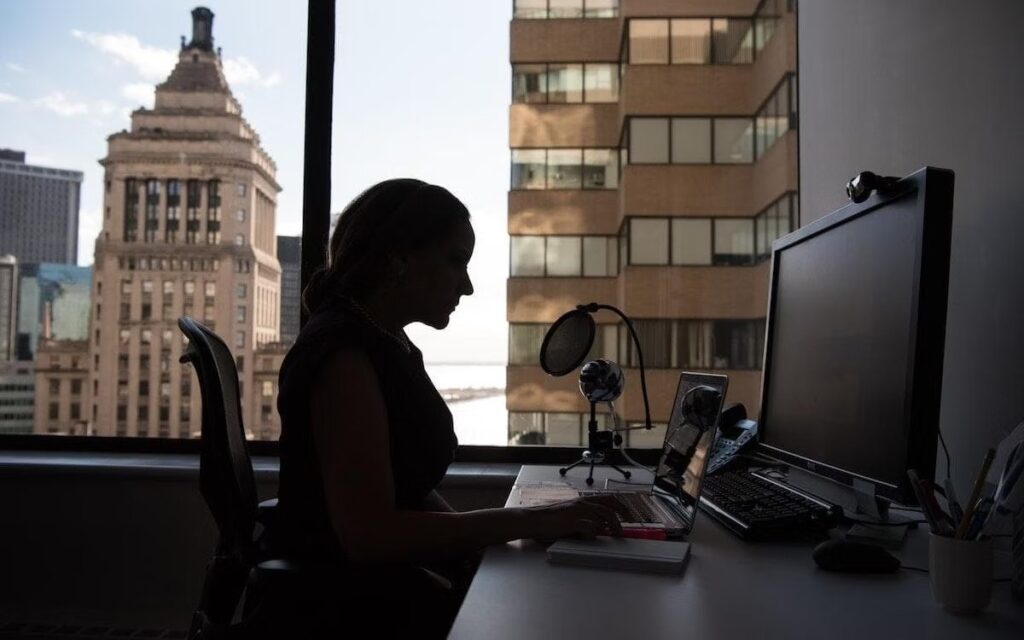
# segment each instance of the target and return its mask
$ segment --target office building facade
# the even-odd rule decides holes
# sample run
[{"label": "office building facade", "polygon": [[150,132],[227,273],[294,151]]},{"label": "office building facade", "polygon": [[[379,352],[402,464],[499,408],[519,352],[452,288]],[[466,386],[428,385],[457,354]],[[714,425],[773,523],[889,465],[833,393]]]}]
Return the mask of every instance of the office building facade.
[{"label": "office building facade", "polygon": [[[509,360],[506,385],[510,443],[580,444],[585,442],[589,407],[578,391],[576,374],[552,379],[539,368],[538,353],[545,332],[553,321],[577,304],[595,301],[616,305],[633,320],[642,348],[653,422],[666,423],[680,370],[714,371],[730,375],[729,401],[742,402],[753,416],[758,411],[771,241],[797,227],[796,24],[792,3],[786,0],[660,1],[648,0],[517,0],[511,25],[512,102],[510,109],[511,184],[509,193],[510,275],[508,282]],[[628,385],[615,410],[628,424],[644,421],[637,352],[616,315],[601,311],[592,357],[608,357],[624,366]],[[664,428],[627,434],[631,446],[659,446]]]},{"label": "office building facade", "polygon": [[83,173],[76,171],[37,166],[25,163],[25,152],[0,148],[0,255],[11,254],[21,263],[55,262],[73,264],[77,262],[80,195]]},{"label": "office building facade", "polygon": [[11,361],[6,363],[0,363],[0,435],[32,434],[34,425],[35,384],[32,362]]},{"label": "office building facade", "polygon": [[[259,366],[274,362],[279,335],[280,265],[276,257],[275,226],[277,185],[275,163],[261,146],[259,136],[242,116],[241,107],[224,78],[220,50],[214,48],[212,11],[199,7],[192,12],[192,41],[182,43],[177,63],[166,81],[156,86],[154,108],[133,111],[130,130],[109,135],[107,155],[100,161],[105,170],[103,228],[96,242],[88,338],[83,342],[42,339],[36,356],[36,432],[44,433],[81,432],[77,412],[89,434],[105,436],[193,437],[200,430],[201,398],[193,369],[178,362],[187,344],[175,323],[179,316],[192,316],[223,336],[236,358],[245,427],[253,437],[277,437],[275,421],[260,422],[264,378],[254,374]],[[75,411],[78,372],[86,371],[83,406]]]},{"label": "office building facade", "polygon": [[277,251],[278,259],[281,265],[281,285],[280,306],[281,326],[280,337],[282,343],[289,344],[294,343],[300,329],[301,271],[301,236],[277,236]]}]

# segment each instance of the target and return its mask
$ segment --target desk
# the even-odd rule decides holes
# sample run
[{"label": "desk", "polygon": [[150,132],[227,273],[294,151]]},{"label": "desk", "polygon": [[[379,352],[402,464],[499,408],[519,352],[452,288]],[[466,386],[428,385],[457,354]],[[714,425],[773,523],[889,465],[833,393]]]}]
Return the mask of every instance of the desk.
[{"label": "desk", "polygon": [[[608,639],[627,640],[737,638],[849,638],[859,640],[880,640],[884,638],[1024,638],[1024,604],[1012,600],[1008,583],[995,583],[992,603],[984,614],[974,617],[959,617],[945,612],[932,598],[927,574],[905,570],[892,574],[870,576],[828,573],[817,568],[811,557],[812,543],[747,543],[737,538],[701,511],[690,539],[693,545],[688,567],[682,576],[618,572],[547,564],[543,547],[531,541],[519,541],[488,549],[450,634],[450,639]],[[923,527],[911,532],[903,549],[895,553],[909,566],[927,567],[927,530]],[[557,467],[523,466],[516,484],[559,480]],[[574,469],[568,477],[573,485],[582,488],[586,469]],[[997,574],[1008,572],[1009,555],[997,552]],[[599,468],[598,478],[613,477],[607,469]]]}]

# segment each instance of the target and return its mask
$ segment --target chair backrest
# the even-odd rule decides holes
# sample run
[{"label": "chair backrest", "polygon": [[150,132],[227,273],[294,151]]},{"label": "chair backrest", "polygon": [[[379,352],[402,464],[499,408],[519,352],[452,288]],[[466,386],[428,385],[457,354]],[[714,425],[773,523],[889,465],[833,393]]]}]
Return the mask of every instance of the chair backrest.
[{"label": "chair backrest", "polygon": [[237,369],[232,354],[223,340],[211,330],[189,317],[178,318],[178,327],[190,342],[180,361],[193,364],[198,376],[202,402],[202,441],[200,465],[200,490],[220,530],[221,544],[231,545],[230,553],[248,554],[252,546],[258,506],[253,469],[247,448],[241,411]]}]

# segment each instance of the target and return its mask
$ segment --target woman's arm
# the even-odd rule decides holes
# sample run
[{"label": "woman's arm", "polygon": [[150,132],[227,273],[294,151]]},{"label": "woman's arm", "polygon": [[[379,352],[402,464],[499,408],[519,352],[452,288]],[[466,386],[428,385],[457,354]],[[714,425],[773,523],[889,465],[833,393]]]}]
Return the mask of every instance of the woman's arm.
[{"label": "woman's arm", "polygon": [[604,532],[618,533],[620,529],[615,512],[608,507],[591,501],[577,500],[539,508],[487,509],[461,513],[396,510],[390,455],[387,412],[376,374],[367,355],[350,349],[335,355],[326,365],[311,391],[311,411],[314,443],[322,472],[326,505],[332,526],[342,546],[354,562],[424,561],[469,552],[489,545],[522,538],[548,539],[573,535],[591,536]]}]

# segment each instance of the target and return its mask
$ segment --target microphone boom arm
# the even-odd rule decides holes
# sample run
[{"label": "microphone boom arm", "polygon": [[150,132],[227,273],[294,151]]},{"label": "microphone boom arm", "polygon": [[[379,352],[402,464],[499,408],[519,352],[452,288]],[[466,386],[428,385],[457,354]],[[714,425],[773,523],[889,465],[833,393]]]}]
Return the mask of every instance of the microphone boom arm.
[{"label": "microphone boom arm", "polygon": [[650,416],[648,396],[646,387],[645,372],[641,346],[638,337],[632,324],[628,317],[620,310],[614,306],[605,304],[592,302],[587,304],[577,306],[577,309],[593,314],[600,309],[604,309],[609,310],[617,314],[625,323],[628,328],[634,344],[637,350],[640,373],[641,385],[645,411],[645,423],[644,428],[649,430],[653,428]]}]

